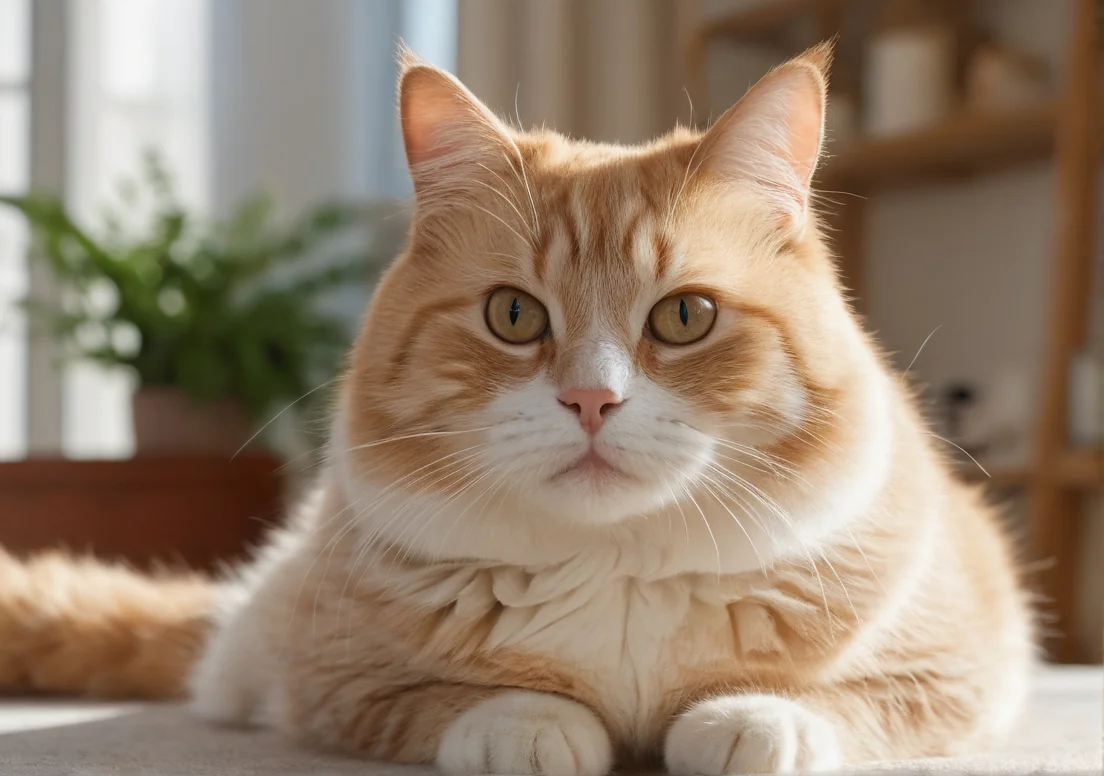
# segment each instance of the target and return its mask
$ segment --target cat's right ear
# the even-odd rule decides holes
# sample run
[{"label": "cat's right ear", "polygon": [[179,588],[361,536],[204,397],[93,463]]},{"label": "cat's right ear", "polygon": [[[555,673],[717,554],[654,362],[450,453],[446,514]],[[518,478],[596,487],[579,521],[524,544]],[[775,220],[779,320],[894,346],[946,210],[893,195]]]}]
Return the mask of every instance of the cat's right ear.
[{"label": "cat's right ear", "polygon": [[805,225],[813,178],[823,147],[828,78],[833,46],[827,42],[813,48],[767,74],[734,106],[721,116],[707,132],[701,146],[705,156],[702,166],[722,180],[749,184],[772,204],[786,225],[801,230]]},{"label": "cat's right ear", "polygon": [[484,171],[480,167],[500,166],[504,156],[509,159],[519,153],[507,127],[453,75],[422,61],[405,47],[400,52],[401,73],[399,87],[400,118],[406,155],[414,185],[416,198],[421,202],[433,195],[468,185]]}]

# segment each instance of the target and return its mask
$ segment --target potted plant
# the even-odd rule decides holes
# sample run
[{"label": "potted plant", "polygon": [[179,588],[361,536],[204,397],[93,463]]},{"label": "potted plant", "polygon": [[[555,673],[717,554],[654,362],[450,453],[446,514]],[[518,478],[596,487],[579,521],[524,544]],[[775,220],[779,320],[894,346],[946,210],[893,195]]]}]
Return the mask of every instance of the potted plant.
[{"label": "potted plant", "polygon": [[357,210],[341,205],[325,205],[311,210],[287,228],[274,224],[272,199],[262,195],[249,200],[226,222],[205,223],[189,214],[174,198],[169,178],[153,154],[146,159],[144,187],[126,182],[119,190],[128,214],[145,213],[140,229],[131,229],[117,211],[108,213],[102,230],[95,234],[78,225],[59,197],[35,195],[0,198],[27,217],[34,237],[32,260],[47,261],[63,290],[56,300],[26,299],[33,320],[43,320],[65,344],[69,356],[132,369],[139,386],[133,398],[134,429],[138,453],[235,451],[276,412],[307,395],[335,372],[351,337],[349,317],[327,312],[319,298],[337,288],[366,281],[377,264],[360,250],[351,256],[335,256],[335,247],[357,222]]}]

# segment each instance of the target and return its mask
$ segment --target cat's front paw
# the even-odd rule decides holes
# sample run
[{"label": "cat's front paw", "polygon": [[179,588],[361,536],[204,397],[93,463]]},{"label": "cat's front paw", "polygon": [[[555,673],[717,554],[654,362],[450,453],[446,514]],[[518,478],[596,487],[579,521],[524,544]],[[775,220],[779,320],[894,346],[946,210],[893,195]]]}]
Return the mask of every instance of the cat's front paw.
[{"label": "cat's front paw", "polygon": [[841,767],[842,759],[837,735],[830,723],[794,701],[771,695],[747,695],[743,696],[724,696],[698,703],[676,718],[668,733],[665,748],[665,759],[668,771],[676,776],[722,776],[726,774],[785,773],[832,770]]},{"label": "cat's front paw", "polygon": [[437,764],[443,772],[457,776],[468,776],[472,774],[512,774],[518,776],[605,776],[612,766],[612,747],[608,733],[593,712],[578,703],[559,696],[529,691],[510,691],[491,698],[466,711],[445,732],[438,749]]}]

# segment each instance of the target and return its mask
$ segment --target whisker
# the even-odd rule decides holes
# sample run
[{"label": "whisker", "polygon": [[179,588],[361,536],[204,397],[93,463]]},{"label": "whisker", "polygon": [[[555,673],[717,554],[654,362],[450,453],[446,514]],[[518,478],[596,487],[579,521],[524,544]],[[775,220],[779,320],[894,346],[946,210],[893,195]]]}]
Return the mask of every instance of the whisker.
[{"label": "whisker", "polygon": [[847,528],[848,535],[853,545],[866,564],[871,575],[884,594],[888,592],[882,583],[868,557],[857,540],[850,528]]},{"label": "whisker", "polygon": [[766,575],[766,566],[749,533],[743,524],[739,519],[728,507],[720,496],[710,488],[708,484],[703,483],[706,490],[732,518],[744,534],[748,541],[756,557],[760,567],[761,572]]},{"label": "whisker", "polygon": [[936,332],[942,327],[937,325],[927,336],[923,341],[913,358],[902,374],[902,377],[907,376],[909,372],[918,359],[924,348],[928,343]]},{"label": "whisker", "polygon": [[[822,576],[817,565],[812,556],[808,543],[796,528],[793,520],[780,505],[755,486],[730,472],[724,472],[735,478],[748,493],[782,521],[785,527],[792,532],[793,536],[800,544],[807,558],[810,570],[814,573],[820,590],[826,617],[834,640],[836,631],[836,619],[832,614]],[[824,551],[818,553],[829,567],[839,583],[842,591],[846,597],[856,621],[860,620],[858,613],[842,580]]]},{"label": "whisker", "polygon": [[929,430],[928,433],[933,437],[955,448],[965,455],[977,466],[986,477],[991,478],[992,475],[966,450],[957,444]]},{"label": "whisker", "polygon": [[701,516],[715,548],[717,565],[716,573],[719,577],[721,569],[721,561],[719,547],[708,520],[700,506],[687,486],[683,483],[682,488]]},{"label": "whisker", "polygon": [[[328,555],[325,568],[322,573],[323,582],[329,572],[329,568],[338,542],[352,531],[359,519],[370,511],[376,509],[390,497],[407,479],[421,471],[469,450],[477,450],[486,446],[485,443],[445,455],[407,474],[384,489],[373,502],[359,511],[333,540]],[[314,612],[316,613],[322,586],[320,581],[314,600]],[[454,461],[450,465],[456,465],[480,454],[475,452],[458,461]],[[431,471],[409,484],[412,485],[435,473]],[[316,627],[315,615],[312,614],[312,628]]]},{"label": "whisker", "polygon": [[371,442],[353,446],[345,449],[344,452],[353,452],[365,449],[376,447],[383,444],[419,438],[453,436],[480,432],[492,429],[494,425],[477,428],[451,431],[431,431],[406,434],[382,439]]},{"label": "whisker", "polygon": [[527,245],[531,245],[531,242],[523,236],[512,226],[500,216],[484,207],[472,203],[471,206],[496,220],[512,233],[523,243]]},{"label": "whisker", "polygon": [[233,460],[262,433],[290,409],[319,390],[330,385],[339,379],[339,377],[335,377],[313,388],[286,406],[273,417],[263,425],[240,447],[235,451],[230,460]]},{"label": "whisker", "polygon": [[[539,216],[528,180],[524,159],[519,148],[517,148],[518,154],[518,161],[521,172],[521,176],[528,196],[534,219],[535,228],[535,232],[539,232]],[[520,130],[522,124],[518,107],[518,100],[520,89],[520,81],[515,89],[515,115],[517,118]]]}]

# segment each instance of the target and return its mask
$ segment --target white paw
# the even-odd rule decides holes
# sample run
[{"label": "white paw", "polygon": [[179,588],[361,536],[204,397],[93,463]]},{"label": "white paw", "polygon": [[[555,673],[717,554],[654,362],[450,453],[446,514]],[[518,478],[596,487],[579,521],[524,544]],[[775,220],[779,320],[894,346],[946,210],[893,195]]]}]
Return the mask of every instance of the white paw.
[{"label": "white paw", "polygon": [[791,700],[771,695],[749,695],[745,696],[725,696],[699,703],[677,718],[668,733],[665,748],[665,759],[668,771],[676,776],[721,776],[726,774],[787,773],[838,769],[843,764],[838,739],[830,723]]},{"label": "white paw", "polygon": [[558,776],[606,776],[612,766],[612,747],[608,734],[596,716],[584,706],[560,696],[528,691],[510,691],[487,700],[466,711],[446,731],[438,748],[437,765],[443,772],[457,776],[476,774],[496,774]]},{"label": "white paw", "polygon": [[260,704],[259,693],[255,686],[241,679],[218,662],[216,657],[208,653],[196,666],[190,678],[192,700],[190,705],[192,713],[208,721],[230,725],[248,725],[254,721]]},{"label": "white paw", "polygon": [[242,637],[247,632],[244,628],[230,627],[215,632],[209,640],[204,652],[193,668],[189,681],[192,700],[191,709],[194,714],[209,721],[230,725],[271,724],[277,712],[275,692],[276,684],[264,652]]}]

